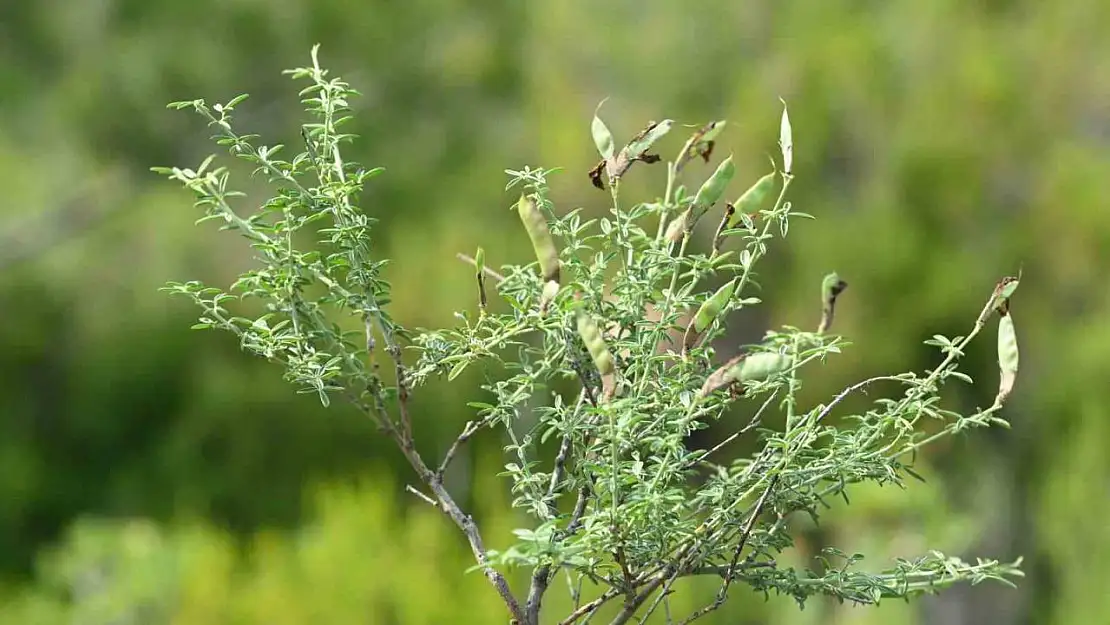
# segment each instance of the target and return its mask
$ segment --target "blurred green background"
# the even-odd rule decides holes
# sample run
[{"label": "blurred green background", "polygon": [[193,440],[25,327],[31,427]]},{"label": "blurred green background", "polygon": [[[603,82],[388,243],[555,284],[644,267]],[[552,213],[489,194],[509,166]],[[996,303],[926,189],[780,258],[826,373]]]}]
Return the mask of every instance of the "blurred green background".
[{"label": "blurred green background", "polygon": [[[156,290],[168,279],[228,284],[252,259],[237,236],[191,225],[197,214],[187,193],[148,171],[151,165],[193,166],[216,149],[198,117],[163,108],[171,100],[252,94],[239,113],[240,129],[295,146],[302,112],[285,68],[306,65],[311,45],[320,41],[322,62],[357,87],[354,159],[388,169],[365,193],[364,208],[382,221],[375,237],[393,259],[394,315],[410,327],[451,325],[453,311],[473,307],[471,274],[453,255],[484,245],[490,264],[528,261],[528,244],[508,206],[504,168],[565,167],[552,181],[561,208],[604,211],[608,195],[590,188],[585,173],[596,159],[588,123],[597,102],[617,136],[625,141],[649,119],[731,120],[717,149],[734,153],[740,174],[732,195],[767,170],[766,154],[775,151],[780,95],[790,104],[795,136],[794,206],[819,218],[794,224],[790,241],[762,264],[762,313],[742,319],[753,338],[769,326],[815,324],[817,284],[826,271],[837,270],[851,285],[838,310],[837,328],[854,346],[813,376],[804,394],[810,405],[863,376],[930,367],[940,359],[921,342],[934,334],[965,334],[999,276],[1025,272],[1014,306],[1024,369],[1005,413],[1014,428],[975,432],[930,449],[918,461],[929,482],[902,490],[855,489],[851,506],[830,510],[819,529],[801,530],[800,566],[825,542],[871,555],[870,568],[935,547],[964,557],[1027,558],[1020,588],[961,587],[922,601],[864,610],[815,600],[800,612],[791,599],[732,589],[733,601],[705,623],[1068,624],[1110,622],[1110,435],[1105,378],[1110,366],[1109,212],[1102,194],[1110,167],[1110,3],[1099,1],[752,2],[356,0],[44,0],[0,3],[0,578],[0,624],[170,623],[183,625],[499,623],[505,616],[451,524],[403,490],[412,477],[403,460],[357,413],[292,392],[276,367],[241,354],[231,335],[190,332],[195,309]],[[458,460],[451,487],[484,526],[489,546],[504,549],[521,520],[508,513],[497,440],[486,433]],[[417,428],[425,453],[440,454],[470,414],[464,402],[481,398],[476,374],[420,391]],[[946,391],[949,404],[965,411],[992,402],[996,382],[992,325],[967,356],[967,371],[980,383]],[[628,177],[641,200],[660,194],[663,172],[643,166]],[[674,607],[682,615],[716,591],[712,579],[686,585]],[[566,615],[563,585],[551,589],[550,616]]]}]

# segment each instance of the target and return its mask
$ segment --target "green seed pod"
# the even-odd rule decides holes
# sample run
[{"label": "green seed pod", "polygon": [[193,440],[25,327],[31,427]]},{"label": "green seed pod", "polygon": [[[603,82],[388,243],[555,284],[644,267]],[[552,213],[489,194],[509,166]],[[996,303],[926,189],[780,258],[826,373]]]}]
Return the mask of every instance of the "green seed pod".
[{"label": "green seed pod", "polygon": [[603,397],[611,398],[615,390],[615,366],[613,358],[608,348],[598,325],[592,316],[584,308],[579,308],[577,312],[577,330],[585,345],[595,366],[598,370],[601,376],[603,387]]},{"label": "green seed pod", "polygon": [[775,185],[775,173],[772,172],[763,176],[746,191],[734,204],[737,210],[742,214],[753,215],[757,213],[761,208],[765,200]]},{"label": "green seed pod", "polygon": [[751,381],[761,381],[786,370],[793,365],[793,357],[775,352],[761,352],[752,354],[742,354],[731,359],[708,376],[700,392],[700,396],[706,396],[716,390],[739,383]]},{"label": "green seed pod", "polygon": [[683,346],[684,351],[688,350],[693,347],[712,323],[721,313],[734,295],[737,284],[735,279],[720,288],[710,297],[703,302],[687,327],[684,337]]},{"label": "green seed pod", "polygon": [[998,330],[998,359],[1000,370],[1000,382],[998,394],[995,403],[1000,406],[1006,400],[1013,388],[1019,366],[1019,352],[1014,324],[1011,314],[1006,314],[1000,318]]},{"label": "green seed pod", "polygon": [[731,299],[733,297],[737,283],[735,279],[719,288],[712,296],[702,303],[693,319],[692,324],[696,332],[701,333],[705,331],[709,326],[718,316]]},{"label": "green seed pod", "polygon": [[542,275],[545,280],[558,282],[560,278],[560,265],[559,256],[545,218],[530,196],[522,195],[518,203],[518,210],[521,220],[531,239],[535,253],[540,265]]},{"label": "green seed pod", "polygon": [[592,136],[599,154],[607,161],[613,158],[614,152],[614,143],[613,138],[609,130],[605,124],[595,113],[591,128]]},{"label": "green seed pod", "polygon": [[736,169],[730,154],[718,167],[699,189],[695,197],[694,204],[701,211],[707,210],[717,202],[723,194],[727,186],[735,174]]},{"label": "green seed pod", "polygon": [[838,296],[849,286],[834,272],[825,276],[822,283],[822,316],[820,324],[818,328],[818,333],[822,334],[828,331],[832,324],[835,311],[835,306]]},{"label": "green seed pod", "polygon": [[750,355],[740,363],[733,374],[736,380],[742,382],[764,380],[789,368],[793,363],[793,358],[789,355],[772,352],[761,352]]}]

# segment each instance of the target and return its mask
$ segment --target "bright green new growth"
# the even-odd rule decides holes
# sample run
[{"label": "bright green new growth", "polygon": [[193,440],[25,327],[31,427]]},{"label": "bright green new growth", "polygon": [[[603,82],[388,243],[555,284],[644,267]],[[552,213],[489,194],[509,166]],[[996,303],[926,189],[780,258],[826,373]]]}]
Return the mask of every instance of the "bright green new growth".
[{"label": "bright green new growth", "polygon": [[[479,287],[478,318],[460,311],[456,327],[420,331],[404,328],[387,313],[391,290],[370,240],[379,206],[360,207],[363,188],[377,172],[344,158],[343,147],[354,138],[340,131],[356,91],[321,67],[313,48],[312,65],[289,73],[310,84],[301,92],[310,118],[301,126],[306,149],[286,160],[237,127],[233,114],[245,95],[220,106],[197,100],[170,105],[199,113],[234,158],[246,160],[276,189],[245,216],[228,169],[207,158],[197,169],[156,168],[191,191],[205,216],[244,236],[262,264],[244,273],[227,291],[194,281],[169,284],[165,290],[191,298],[202,310],[197,326],[233,332],[243,348],[284,367],[286,379],[327,404],[335,396],[350,402],[390,438],[408,461],[420,486],[410,490],[445,514],[465,536],[477,565],[517,625],[540,625],[545,598],[557,576],[565,578],[575,607],[570,614],[543,614],[544,622],[583,623],[612,608],[611,625],[644,622],[655,612],[669,614],[678,579],[708,575],[721,580],[716,598],[702,609],[674,617],[687,624],[726,603],[733,583],[803,604],[818,595],[861,604],[918,596],[958,583],[1017,578],[1020,562],[964,561],[932,550],[863,569],[863,555],[848,556],[829,544],[804,567],[788,567],[796,518],[818,516],[863,483],[908,487],[919,450],[937,440],[1004,422],[1000,404],[966,415],[942,408],[940,389],[951,379],[968,380],[957,367],[994,310],[1001,313],[999,361],[1003,371],[1017,372],[1017,354],[1008,299],[1017,283],[1001,282],[965,337],[930,339],[945,357],[931,372],[884,375],[857,382],[826,401],[811,404],[798,393],[806,379],[848,344],[829,332],[836,298],[847,285],[833,273],[822,282],[821,322],[814,332],[787,326],[767,330],[758,345],[738,346],[721,320],[730,307],[759,304],[751,292],[763,257],[788,237],[790,223],[804,217],[785,198],[792,180],[793,136],[784,106],[781,123],[778,197],[730,237],[705,242],[694,235],[692,224],[722,198],[735,171],[731,156],[720,162],[692,199],[685,191],[683,171],[709,163],[724,121],[699,127],[661,173],[661,195],[631,202],[616,190],[619,174],[632,163],[661,160],[645,151],[661,141],[672,123],[652,124],[616,155],[612,135],[596,116],[591,130],[610,182],[607,205],[564,211],[551,196],[547,169],[508,170],[517,210],[541,271],[538,280],[529,259],[496,263],[504,273],[491,272],[481,247],[473,260]],[[506,440],[504,471],[520,521],[516,542],[503,551],[488,550],[481,529],[444,485],[459,449],[477,435]],[[414,440],[412,396],[429,384],[458,380],[479,369],[480,388],[456,386],[475,413],[441,459],[430,463]],[[530,582],[514,592],[505,578],[509,569],[527,569]],[[845,408],[845,398],[866,391],[872,400],[859,414]],[[727,446],[743,435],[759,450],[747,457]],[[692,448],[692,433],[712,427],[710,448]],[[777,297],[774,283],[760,279],[760,298]],[[261,313],[249,316],[241,299],[261,304]],[[697,339],[675,344],[684,325]],[[556,297],[563,281],[576,297]],[[594,168],[589,179],[602,188],[601,170]],[[308,251],[297,246],[310,237],[318,242]],[[711,294],[705,285],[725,283]]]}]

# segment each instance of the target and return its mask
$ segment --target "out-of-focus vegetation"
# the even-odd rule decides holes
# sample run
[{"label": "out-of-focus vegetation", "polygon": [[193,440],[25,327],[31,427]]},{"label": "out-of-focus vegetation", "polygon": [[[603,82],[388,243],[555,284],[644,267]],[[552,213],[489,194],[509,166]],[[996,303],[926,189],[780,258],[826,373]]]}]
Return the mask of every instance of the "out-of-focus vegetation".
[{"label": "out-of-focus vegetation", "polygon": [[[601,212],[607,200],[584,176],[595,160],[586,119],[604,96],[614,131],[630,136],[647,119],[732,119],[721,145],[761,147],[774,130],[777,97],[788,99],[797,138],[793,205],[821,218],[791,233],[793,243],[763,265],[764,316],[741,319],[755,337],[769,324],[798,323],[812,316],[813,282],[832,266],[853,285],[838,313],[839,332],[854,343],[825,378],[811,381],[804,396],[813,402],[868,374],[936,365],[936,351],[920,343],[935,333],[960,335],[998,276],[1024,269],[1018,314],[1024,373],[1006,410],[1013,430],[983,433],[919,459],[928,484],[902,493],[864,491],[806,535],[814,551],[830,536],[894,556],[929,546],[1008,559],[1025,554],[1027,577],[1016,591],[986,586],[868,612],[818,603],[799,613],[789,598],[740,595],[709,622],[1100,623],[1110,611],[1110,518],[1107,400],[1101,381],[1110,364],[1110,304],[1101,271],[1110,253],[1110,215],[1099,193],[1110,161],[1110,4],[1093,0],[1035,2],[822,3],[512,2],[302,0],[44,2],[0,5],[0,512],[3,623],[108,622],[103,603],[118,601],[138,622],[209,623],[489,622],[503,616],[496,597],[475,572],[454,527],[402,490],[408,475],[398,454],[355,414],[293,393],[275,368],[246,356],[226,336],[190,333],[191,307],[156,291],[164,281],[188,275],[223,284],[251,262],[232,235],[216,238],[190,224],[198,215],[181,192],[146,170],[151,165],[195,162],[210,150],[188,117],[162,108],[169,100],[253,94],[239,117],[244,126],[271,138],[295,128],[300,109],[280,74],[319,41],[330,64],[359,90],[356,160],[388,169],[370,184],[364,204],[381,222],[398,317],[412,327],[450,324],[452,311],[473,304],[471,274],[453,255],[483,243],[490,264],[526,258],[530,251],[504,191],[504,168],[528,164],[566,168],[552,179],[559,203]],[[506,543],[514,523],[486,452],[503,441],[477,440],[449,484],[483,519],[492,548]],[[439,452],[468,417],[478,379],[427,389],[416,404],[420,442]],[[950,400],[971,409],[993,401],[992,383],[950,390]],[[997,375],[992,352],[969,354],[967,370],[984,382]],[[739,172],[764,171],[756,149],[735,149]],[[628,193],[660,193],[633,171]]]}]

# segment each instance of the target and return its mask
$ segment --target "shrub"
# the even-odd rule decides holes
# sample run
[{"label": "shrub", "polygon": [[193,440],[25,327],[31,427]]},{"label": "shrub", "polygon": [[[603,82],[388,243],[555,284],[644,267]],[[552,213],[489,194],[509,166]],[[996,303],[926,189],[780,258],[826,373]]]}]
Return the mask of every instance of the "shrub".
[{"label": "shrub", "polygon": [[[557,208],[547,183],[554,170],[528,167],[507,171],[517,213],[536,253],[532,263],[490,266],[483,250],[463,258],[474,266],[475,310],[457,313],[458,326],[439,330],[406,329],[387,314],[391,288],[371,240],[375,219],[359,207],[360,191],[381,169],[367,169],[342,157],[349,100],[358,93],[321,67],[314,47],[311,66],[288,72],[309,85],[300,92],[311,119],[302,126],[303,151],[283,161],[283,149],[236,130],[233,115],[246,96],[211,106],[202,99],[170,105],[199,112],[234,157],[245,160],[277,190],[254,211],[240,214],[228,170],[209,157],[195,169],[155,168],[193,191],[205,217],[245,236],[262,261],[225,291],[194,281],[168,284],[167,291],[191,297],[203,309],[196,328],[219,328],[236,334],[243,348],[284,366],[286,379],[326,404],[338,396],[361,409],[401,450],[424,486],[412,492],[447,515],[465,535],[477,564],[517,623],[538,624],[544,596],[557,573],[566,577],[575,608],[559,622],[574,624],[609,602],[619,602],[615,625],[666,608],[676,580],[704,574],[722,579],[715,600],[684,617],[688,623],[724,604],[733,583],[792,597],[801,605],[816,594],[863,604],[924,593],[958,582],[1019,576],[1018,563],[968,562],[933,551],[873,573],[859,569],[863,556],[826,548],[815,571],[779,566],[775,556],[794,546],[788,524],[798,514],[818,519],[821,509],[862,482],[905,486],[917,449],[967,429],[1007,424],[999,415],[1017,372],[1018,357],[1009,301],[1019,281],[1007,277],[996,287],[966,336],[928,340],[944,354],[940,365],[924,374],[902,373],[863,379],[821,405],[800,404],[801,372],[819,366],[848,344],[830,332],[838,297],[848,285],[832,272],[820,284],[820,324],[812,331],[790,326],[768,331],[760,343],[718,354],[731,312],[757,306],[755,269],[796,220],[809,218],[786,199],[794,178],[792,129],[784,107],[779,140],[780,158],[732,203],[726,199],[736,168],[728,155],[696,189],[682,182],[690,168],[719,154],[724,120],[702,125],[662,167],[667,176],[662,198],[636,203],[621,195],[621,178],[633,167],[650,167],[664,160],[653,151],[676,126],[672,119],[653,123],[621,147],[597,114],[590,128],[601,159],[588,182],[607,193],[608,215],[598,218]],[[507,435],[505,472],[516,508],[535,520],[506,551],[487,550],[479,527],[443,484],[458,450],[472,437],[492,428]],[[453,379],[472,366],[486,368],[485,401],[469,403],[476,413],[441,459],[434,464],[417,451],[409,406],[412,395],[434,377]],[[971,381],[958,370],[959,358],[997,312],[1001,385],[994,405],[965,416],[941,407],[940,390],[950,380]],[[707,450],[690,448],[689,436],[713,421],[740,411],[747,413],[732,434]],[[847,396],[885,386],[898,391],[861,414],[839,414]],[[761,447],[754,455],[724,462],[721,450],[740,437],[756,437]],[[532,570],[527,591],[513,593],[503,572],[514,566]],[[228,308],[237,300],[255,300],[265,307],[258,315]],[[594,600],[584,601],[581,588],[586,581],[604,587]],[[577,385],[573,393],[553,392],[570,381]],[[713,230],[705,246],[698,235],[707,225]],[[318,243],[310,250],[299,247],[309,235]],[[549,464],[543,452],[549,442],[556,450]],[[534,425],[522,429],[528,411]]]}]

